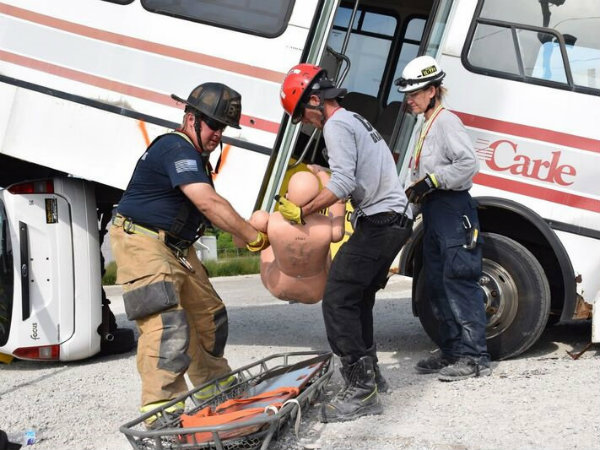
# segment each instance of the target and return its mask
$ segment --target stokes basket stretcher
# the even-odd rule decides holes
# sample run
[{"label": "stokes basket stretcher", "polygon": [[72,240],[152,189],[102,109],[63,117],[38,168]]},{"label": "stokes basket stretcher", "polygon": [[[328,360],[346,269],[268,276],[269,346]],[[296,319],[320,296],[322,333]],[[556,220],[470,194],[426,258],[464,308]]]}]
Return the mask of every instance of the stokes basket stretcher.
[{"label": "stokes basket stretcher", "polygon": [[[224,375],[220,378],[200,386],[120,427],[135,450],[199,449],[208,450],[266,449],[274,436],[283,431],[292,420],[300,418],[300,411],[310,405],[324,388],[333,373],[332,352],[293,352],[273,355]],[[186,402],[185,414],[174,417],[168,413],[169,408],[179,402]],[[214,389],[215,395],[201,401],[194,394],[208,387]],[[144,421],[155,414],[158,418],[152,430],[145,430]],[[219,381],[232,376],[236,376],[237,382],[224,389]]]}]

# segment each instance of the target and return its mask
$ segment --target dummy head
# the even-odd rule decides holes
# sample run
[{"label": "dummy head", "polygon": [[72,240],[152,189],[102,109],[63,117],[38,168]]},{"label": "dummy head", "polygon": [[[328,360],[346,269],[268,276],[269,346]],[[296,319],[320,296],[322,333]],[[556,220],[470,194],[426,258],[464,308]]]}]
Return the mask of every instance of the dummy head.
[{"label": "dummy head", "polygon": [[299,206],[304,206],[318,194],[319,190],[319,182],[316,176],[312,172],[302,171],[294,174],[290,179],[288,186],[287,199]]}]

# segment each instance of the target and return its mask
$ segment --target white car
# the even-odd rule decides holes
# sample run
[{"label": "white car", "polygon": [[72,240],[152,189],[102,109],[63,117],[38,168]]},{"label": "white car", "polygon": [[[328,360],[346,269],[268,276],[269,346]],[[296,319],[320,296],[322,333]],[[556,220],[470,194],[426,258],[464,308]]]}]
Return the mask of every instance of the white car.
[{"label": "white car", "polygon": [[101,336],[102,311],[101,258],[96,207],[93,185],[79,179],[63,177],[14,184],[0,191],[0,353],[8,354],[21,359],[67,361],[86,358],[101,352],[101,340],[111,341],[112,336],[105,334]]}]

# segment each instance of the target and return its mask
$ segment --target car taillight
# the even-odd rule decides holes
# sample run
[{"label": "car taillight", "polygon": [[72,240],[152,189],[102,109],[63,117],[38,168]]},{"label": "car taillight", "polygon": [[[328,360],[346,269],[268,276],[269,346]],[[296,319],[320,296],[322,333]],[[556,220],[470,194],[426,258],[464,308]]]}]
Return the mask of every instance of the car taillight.
[{"label": "car taillight", "polygon": [[34,181],[16,184],[8,187],[7,189],[10,193],[15,194],[33,194],[54,193],[54,189],[53,180],[37,180],[39,181]]},{"label": "car taillight", "polygon": [[60,356],[60,349],[59,345],[51,345],[47,346],[25,347],[16,349],[13,353],[14,356],[21,359],[35,360],[54,361],[58,361]]}]

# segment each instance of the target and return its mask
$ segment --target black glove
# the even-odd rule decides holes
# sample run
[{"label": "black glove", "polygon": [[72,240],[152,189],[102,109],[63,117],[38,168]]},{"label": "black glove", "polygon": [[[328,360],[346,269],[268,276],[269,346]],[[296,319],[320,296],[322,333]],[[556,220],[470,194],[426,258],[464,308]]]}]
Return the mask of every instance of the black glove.
[{"label": "black glove", "polygon": [[416,204],[420,203],[425,196],[434,190],[438,188],[439,185],[434,175],[432,174],[426,174],[426,176],[412,185],[406,189],[405,193],[408,199],[408,201]]}]

